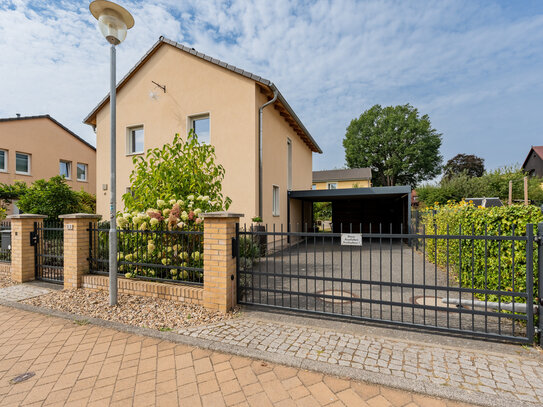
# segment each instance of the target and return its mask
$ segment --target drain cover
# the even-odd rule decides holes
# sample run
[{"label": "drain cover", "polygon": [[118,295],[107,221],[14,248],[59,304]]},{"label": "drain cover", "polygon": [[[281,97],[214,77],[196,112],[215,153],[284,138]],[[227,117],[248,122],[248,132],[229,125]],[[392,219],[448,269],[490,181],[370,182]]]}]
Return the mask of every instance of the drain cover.
[{"label": "drain cover", "polygon": [[17,376],[10,381],[11,384],[15,384],[23,382],[33,377],[36,374],[33,372],[28,372]]},{"label": "drain cover", "polygon": [[329,297],[322,298],[318,298],[322,301],[329,303],[347,303],[352,301],[351,299],[359,298],[352,293],[348,291],[340,290],[325,290],[316,293],[322,295],[338,297],[342,298],[327,298]]}]

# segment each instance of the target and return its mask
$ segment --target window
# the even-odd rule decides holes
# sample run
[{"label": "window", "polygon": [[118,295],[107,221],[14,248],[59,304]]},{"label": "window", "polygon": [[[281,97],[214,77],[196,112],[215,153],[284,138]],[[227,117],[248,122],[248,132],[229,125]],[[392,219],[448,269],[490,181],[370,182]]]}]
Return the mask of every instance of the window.
[{"label": "window", "polygon": [[196,134],[200,143],[204,143],[209,144],[210,142],[210,120],[209,115],[204,115],[202,116],[197,116],[190,118],[190,127]]},{"label": "window", "polygon": [[292,189],[292,144],[291,140],[287,138],[287,189],[290,190]]},{"label": "window", "polygon": [[7,151],[5,150],[0,150],[0,172],[7,172]]},{"label": "window", "polygon": [[337,189],[337,183],[333,182],[335,183],[328,183],[327,185],[327,189]]},{"label": "window", "polygon": [[71,179],[71,162],[67,161],[62,161],[61,159],[59,166],[59,174],[67,179]]},{"label": "window", "polygon": [[279,186],[273,185],[272,204],[272,212],[273,216],[279,216],[280,214],[280,207]]},{"label": "window", "polygon": [[140,154],[144,152],[144,131],[143,126],[136,127],[130,128],[129,127],[128,132],[127,154]]},{"label": "window", "polygon": [[87,164],[81,163],[77,163],[77,180],[80,181],[87,181],[87,171],[88,167]]},{"label": "window", "polygon": [[16,173],[18,174],[22,174],[29,175],[31,167],[30,166],[30,155],[28,154],[16,152]]},{"label": "window", "polygon": [[312,190],[316,190],[317,188],[316,184],[312,184]]}]

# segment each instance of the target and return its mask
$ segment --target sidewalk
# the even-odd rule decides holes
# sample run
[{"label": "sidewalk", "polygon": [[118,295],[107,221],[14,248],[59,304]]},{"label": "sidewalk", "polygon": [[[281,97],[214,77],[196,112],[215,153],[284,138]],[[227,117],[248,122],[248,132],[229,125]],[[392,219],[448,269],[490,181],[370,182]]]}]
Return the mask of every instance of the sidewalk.
[{"label": "sidewalk", "polygon": [[[5,406],[143,406],[149,405],[176,406],[257,406],[340,406],[373,407],[398,406],[415,407],[419,406],[458,407],[466,405],[375,385],[371,385],[304,370],[180,344],[171,341],[143,336],[91,324],[84,320],[72,320],[53,317],[0,305],[0,405]],[[35,373],[27,380],[13,385],[11,379],[26,372]]]}]

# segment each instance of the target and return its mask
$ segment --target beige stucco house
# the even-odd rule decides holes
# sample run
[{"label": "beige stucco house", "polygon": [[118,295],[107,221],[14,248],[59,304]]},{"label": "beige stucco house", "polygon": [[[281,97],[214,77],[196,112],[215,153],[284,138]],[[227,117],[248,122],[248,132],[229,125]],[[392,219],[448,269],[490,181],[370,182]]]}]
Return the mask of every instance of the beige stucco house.
[{"label": "beige stucco house", "polygon": [[[133,169],[132,156],[172,141],[175,133],[186,135],[192,127],[201,139],[212,144],[216,147],[217,161],[225,167],[223,193],[232,199],[231,211],[245,214],[244,222],[249,222],[252,217],[260,215],[265,223],[287,224],[287,190],[292,189],[310,189],[312,182],[312,153],[322,153],[320,148],[272,82],[162,37],[117,85],[117,199],[122,209],[122,196],[129,187],[129,175]],[[97,169],[97,213],[108,216],[110,133],[109,96],[106,96],[83,121],[95,128],[97,140],[97,159],[100,164]],[[291,222],[300,222],[301,204],[291,206]],[[259,117],[262,110],[262,133]]]},{"label": "beige stucco house", "polygon": [[372,186],[371,184],[372,174],[370,168],[353,168],[349,169],[339,169],[331,170],[313,171],[313,178],[312,189],[315,190],[336,189],[355,188],[368,188]]},{"label": "beige stucco house", "polygon": [[[42,115],[0,119],[0,183],[11,184],[16,181],[22,181],[29,185],[39,179],[48,179],[57,175],[65,175],[68,185],[75,190],[84,190],[89,193],[96,194],[96,152],[95,148],[50,116]],[[16,207],[8,208],[9,213],[17,211]]]}]

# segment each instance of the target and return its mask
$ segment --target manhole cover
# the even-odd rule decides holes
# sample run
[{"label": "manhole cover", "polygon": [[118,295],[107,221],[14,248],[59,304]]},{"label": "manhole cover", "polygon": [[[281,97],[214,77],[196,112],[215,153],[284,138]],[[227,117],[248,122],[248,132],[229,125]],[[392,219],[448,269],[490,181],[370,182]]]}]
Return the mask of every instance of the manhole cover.
[{"label": "manhole cover", "polygon": [[34,376],[35,376],[35,373],[33,372],[28,372],[17,376],[10,381],[11,384],[15,384],[23,382],[29,379]]},{"label": "manhole cover", "polygon": [[[457,308],[459,304],[453,304],[444,302],[441,297],[439,298],[431,296],[419,296],[413,298],[412,302],[419,305],[423,305],[439,307],[446,308]],[[468,307],[462,306],[462,308],[466,308]]]},{"label": "manhole cover", "polygon": [[325,290],[316,293],[322,295],[338,297],[342,298],[328,298],[330,297],[318,298],[322,301],[329,303],[347,303],[352,301],[351,299],[359,298],[352,293],[348,291],[340,290]]}]

